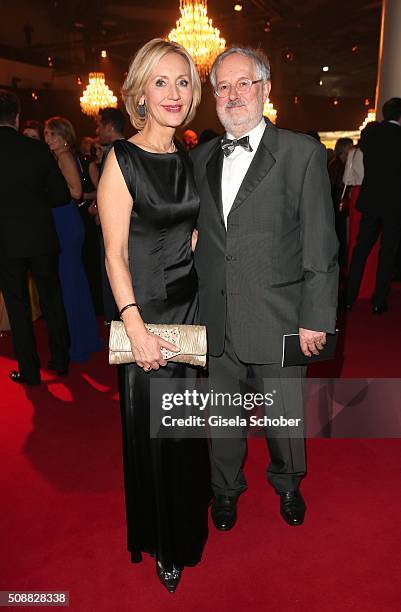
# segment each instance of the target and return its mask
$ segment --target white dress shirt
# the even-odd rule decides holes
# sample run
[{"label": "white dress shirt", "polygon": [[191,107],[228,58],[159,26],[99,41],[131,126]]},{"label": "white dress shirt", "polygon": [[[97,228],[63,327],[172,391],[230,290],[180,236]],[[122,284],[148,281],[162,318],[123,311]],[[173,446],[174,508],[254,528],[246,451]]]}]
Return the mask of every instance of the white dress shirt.
[{"label": "white dress shirt", "polygon": [[[249,168],[266,128],[266,123],[263,118],[259,124],[244,136],[248,135],[250,144],[253,152],[246,151],[243,147],[239,146],[235,147],[234,151],[228,157],[224,156],[222,174],[222,200],[224,221],[227,228],[227,218],[239,189]],[[226,133],[227,138],[234,139],[235,137],[228,133]]]}]

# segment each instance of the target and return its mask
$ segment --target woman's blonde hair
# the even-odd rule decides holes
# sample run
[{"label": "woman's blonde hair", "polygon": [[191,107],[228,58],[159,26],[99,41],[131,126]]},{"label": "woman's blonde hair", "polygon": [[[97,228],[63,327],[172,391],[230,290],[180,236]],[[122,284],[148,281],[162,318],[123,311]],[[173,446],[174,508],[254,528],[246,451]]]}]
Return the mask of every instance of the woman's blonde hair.
[{"label": "woman's blonde hair", "polygon": [[76,140],[76,133],[73,126],[69,120],[65,118],[58,116],[53,117],[45,121],[45,129],[48,129],[54,132],[65,140],[69,147],[74,147]]},{"label": "woman's blonde hair", "polygon": [[122,97],[128,114],[134,127],[138,130],[142,130],[149,118],[145,115],[143,118],[139,113],[138,105],[139,107],[140,100],[144,93],[144,88],[154,68],[165,55],[171,52],[177,53],[187,60],[189,65],[193,94],[191,105],[183,126],[189,124],[192,120],[194,116],[201,99],[201,82],[194,63],[190,55],[185,48],[177,43],[164,40],[160,38],[155,38],[146,43],[136,54],[131,63],[125,80],[121,90]]}]

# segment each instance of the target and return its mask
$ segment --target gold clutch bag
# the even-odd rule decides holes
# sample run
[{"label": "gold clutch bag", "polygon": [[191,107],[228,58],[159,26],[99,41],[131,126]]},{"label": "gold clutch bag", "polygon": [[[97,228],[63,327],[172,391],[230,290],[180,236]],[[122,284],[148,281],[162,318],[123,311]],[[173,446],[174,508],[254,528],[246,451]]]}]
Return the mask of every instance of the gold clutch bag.
[{"label": "gold clutch bag", "polygon": [[[204,367],[206,366],[207,341],[206,330],[206,326],[194,325],[154,324],[145,324],[148,331],[179,347],[179,352],[173,352],[163,348],[161,350],[163,358],[169,361]],[[132,353],[130,341],[126,333],[123,321],[112,321],[110,326],[109,349],[109,364],[123,364],[132,363],[135,361]]]}]

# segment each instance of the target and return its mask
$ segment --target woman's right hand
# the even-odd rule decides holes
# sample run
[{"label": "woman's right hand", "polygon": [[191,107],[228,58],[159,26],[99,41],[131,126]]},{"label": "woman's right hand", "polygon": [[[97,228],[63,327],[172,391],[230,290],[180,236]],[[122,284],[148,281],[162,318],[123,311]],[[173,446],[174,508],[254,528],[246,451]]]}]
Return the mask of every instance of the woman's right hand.
[{"label": "woman's right hand", "polygon": [[160,366],[165,366],[168,362],[162,357],[161,348],[164,348],[174,352],[179,352],[179,348],[154,334],[148,331],[143,324],[143,329],[138,329],[133,332],[127,332],[130,339],[132,351],[136,364],[145,371],[158,370]]}]

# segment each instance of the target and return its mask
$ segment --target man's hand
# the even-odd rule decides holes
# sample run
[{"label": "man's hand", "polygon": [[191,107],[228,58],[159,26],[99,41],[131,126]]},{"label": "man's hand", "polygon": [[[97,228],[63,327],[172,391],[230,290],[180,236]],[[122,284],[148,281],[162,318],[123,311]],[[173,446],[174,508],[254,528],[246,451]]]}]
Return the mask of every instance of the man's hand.
[{"label": "man's hand", "polygon": [[324,347],[326,343],[326,332],[321,332],[299,328],[300,344],[301,349],[304,354],[309,357],[313,354],[318,355],[319,353]]}]

